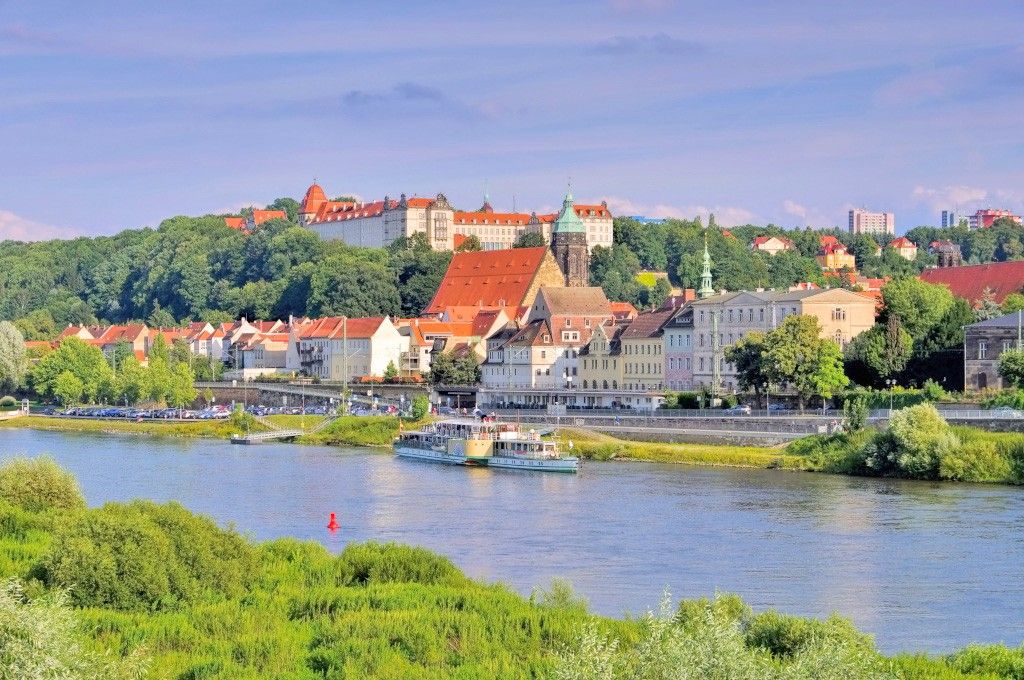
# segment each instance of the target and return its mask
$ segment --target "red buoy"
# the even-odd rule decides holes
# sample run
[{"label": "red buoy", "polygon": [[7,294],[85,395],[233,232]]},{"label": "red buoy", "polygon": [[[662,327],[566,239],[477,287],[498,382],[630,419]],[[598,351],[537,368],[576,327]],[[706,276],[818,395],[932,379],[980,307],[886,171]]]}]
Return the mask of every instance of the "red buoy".
[{"label": "red buoy", "polygon": [[335,531],[340,528],[340,524],[337,521],[335,512],[330,512],[329,522],[327,528],[332,531]]}]

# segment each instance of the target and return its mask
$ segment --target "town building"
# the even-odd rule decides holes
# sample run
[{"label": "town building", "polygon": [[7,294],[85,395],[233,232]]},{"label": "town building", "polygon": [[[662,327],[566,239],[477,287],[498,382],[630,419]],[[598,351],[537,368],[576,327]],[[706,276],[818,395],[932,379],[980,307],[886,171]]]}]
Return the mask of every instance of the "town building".
[{"label": "town building", "polygon": [[383,376],[390,363],[397,370],[401,362],[402,353],[407,350],[409,338],[401,335],[388,316],[359,318],[329,317],[314,320],[300,328],[295,326],[289,333],[289,344],[287,368],[324,380],[352,382],[366,376]]},{"label": "town building", "polygon": [[282,210],[261,210],[253,209],[248,215],[237,217],[224,217],[225,224],[230,228],[242,231],[250,232],[258,226],[272,219],[287,219],[287,214]]},{"label": "town building", "polygon": [[691,305],[686,304],[678,310],[674,316],[665,324],[663,333],[664,355],[664,381],[668,390],[691,390],[693,386],[693,313],[694,309]]},{"label": "town building", "polygon": [[[396,239],[423,233],[434,250],[452,250],[464,237],[476,236],[484,250],[509,249],[524,233],[538,233],[551,244],[556,221],[560,214],[502,213],[494,211],[487,196],[477,211],[458,211],[442,193],[431,199],[401,195],[397,200],[387,197],[380,201],[363,203],[352,200],[330,201],[321,186],[314,182],[307,191],[301,204],[298,219],[300,225],[308,227],[325,239],[341,240],[352,245],[372,247],[386,246]],[[594,205],[572,204],[571,209],[582,224],[588,249],[598,246],[611,247],[613,237],[613,217],[605,202]]]},{"label": "town building", "polygon": [[890,241],[886,247],[892,249],[901,257],[912,262],[917,257],[918,247],[914,243],[904,236],[900,236]]},{"label": "town building", "polygon": [[529,311],[525,324],[513,323],[488,340],[488,359],[481,367],[482,381],[477,402],[487,405],[515,404],[527,406],[545,406],[549,404],[574,402],[581,385],[579,374],[579,354],[597,327],[614,322],[611,307],[601,287],[571,287],[541,287]]},{"label": "town building", "polygon": [[610,323],[597,327],[592,334],[590,342],[580,350],[579,369],[579,379],[581,391],[581,401],[579,405],[589,408],[611,408],[624,406],[618,392],[624,389],[623,382],[624,369],[622,364],[620,335],[627,325]]},{"label": "town building", "polygon": [[895,227],[894,212],[875,212],[864,209],[850,209],[849,214],[849,230],[851,234],[895,234]]},{"label": "town building", "polygon": [[970,229],[990,228],[996,220],[1006,219],[1018,225],[1022,225],[1022,217],[1015,214],[1011,210],[986,208],[979,210],[969,217],[969,225]]},{"label": "town building", "polygon": [[1022,291],[1024,287],[1024,261],[1007,261],[975,265],[939,267],[922,270],[919,278],[929,283],[946,285],[954,295],[965,299],[973,305],[979,304],[988,295],[997,303],[1001,303],[1008,294]]},{"label": "town building", "polygon": [[945,229],[954,227],[959,225],[956,213],[955,211],[947,210],[943,210],[941,213],[941,227]]},{"label": "town building", "polygon": [[[639,314],[619,336],[621,347],[623,366],[623,383],[626,390],[646,392],[665,390],[663,337],[666,324],[675,316],[676,310],[670,308]],[[651,406],[650,396],[643,396],[644,402],[640,406]]]},{"label": "town building", "polygon": [[978,322],[965,327],[964,350],[964,388],[970,390],[999,389],[1006,387],[998,370],[999,358],[1007,350],[1024,348],[1024,337],[1021,332],[1024,327],[1024,315],[1021,311]]},{"label": "town building", "polygon": [[755,237],[751,243],[751,249],[757,251],[764,252],[772,256],[776,255],[781,252],[797,250],[792,240],[787,237],[770,235],[771,236],[761,236]]},{"label": "town building", "polygon": [[872,327],[875,322],[875,300],[869,296],[843,289],[800,289],[791,291],[758,291],[724,293],[693,302],[693,387],[706,386],[719,393],[738,390],[734,368],[724,360],[724,350],[753,331],[768,332],[776,328],[788,316],[798,314],[814,316],[821,326],[821,337],[832,340],[843,347],[856,336]]},{"label": "town building", "polygon": [[455,253],[434,297],[423,313],[427,315],[441,315],[452,308],[495,309],[505,310],[510,318],[519,318],[528,310],[541,287],[560,287],[565,285],[565,278],[550,249],[545,246],[497,251],[465,252]]}]

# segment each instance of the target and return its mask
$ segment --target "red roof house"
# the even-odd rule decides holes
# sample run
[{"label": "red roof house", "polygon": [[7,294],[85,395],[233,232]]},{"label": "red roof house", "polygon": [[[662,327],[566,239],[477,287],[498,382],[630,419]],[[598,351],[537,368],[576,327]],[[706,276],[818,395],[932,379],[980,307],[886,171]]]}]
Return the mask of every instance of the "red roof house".
[{"label": "red roof house", "polygon": [[985,296],[987,289],[991,294],[995,302],[1001,303],[1008,294],[1021,291],[1024,286],[1024,261],[1009,261],[975,265],[943,267],[927,269],[922,272],[919,278],[929,283],[945,285],[957,296],[976,304]]}]

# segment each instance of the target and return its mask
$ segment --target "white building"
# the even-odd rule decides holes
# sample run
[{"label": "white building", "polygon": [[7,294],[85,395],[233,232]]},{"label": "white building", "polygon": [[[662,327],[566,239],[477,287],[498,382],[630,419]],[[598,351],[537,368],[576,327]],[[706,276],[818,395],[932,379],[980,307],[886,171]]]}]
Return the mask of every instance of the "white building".
[{"label": "white building", "polygon": [[853,234],[895,234],[894,212],[874,212],[863,209],[851,209],[849,213],[849,231]]},{"label": "white building", "polygon": [[[404,193],[396,200],[388,197],[376,202],[330,201],[321,187],[314,183],[307,191],[300,207],[299,222],[325,239],[340,240],[355,246],[382,247],[401,237],[409,237],[418,233],[425,234],[434,250],[453,250],[465,237],[476,236],[484,250],[509,249],[523,233],[539,233],[550,244],[551,230],[557,214],[517,213],[496,213],[487,199],[477,211],[457,211],[442,193],[433,198],[406,197]],[[588,244],[591,250],[596,246],[611,247],[613,235],[613,217],[605,202],[597,205],[578,204],[573,207],[585,226]]]},{"label": "white building", "polygon": [[389,364],[393,364],[397,370],[401,364],[402,353],[408,350],[409,338],[401,334],[387,316],[359,318],[329,317],[314,320],[302,327],[293,327],[289,335],[288,368],[325,380],[350,382],[365,376],[383,376]]}]

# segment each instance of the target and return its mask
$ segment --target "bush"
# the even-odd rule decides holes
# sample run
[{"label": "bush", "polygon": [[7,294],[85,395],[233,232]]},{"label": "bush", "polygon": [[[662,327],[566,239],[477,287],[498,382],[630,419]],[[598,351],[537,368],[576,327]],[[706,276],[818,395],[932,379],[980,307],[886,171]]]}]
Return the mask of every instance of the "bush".
[{"label": "bush", "polygon": [[844,646],[869,650],[873,648],[872,636],[859,632],[849,620],[833,615],[824,620],[804,618],[768,611],[752,617],[745,626],[745,636],[748,645],[765,649],[775,657],[790,658],[804,650],[814,646],[824,644],[835,647]]},{"label": "bush", "polygon": [[56,533],[49,554],[43,559],[42,570],[47,585],[67,588],[74,603],[79,606],[104,606],[122,610],[149,610],[174,608],[178,603],[198,600],[206,592],[232,597],[243,592],[255,562],[255,552],[251,545],[232,530],[221,530],[210,519],[192,514],[177,503],[161,505],[143,500],[126,505],[108,504],[101,508],[88,511]]},{"label": "bush", "polygon": [[59,466],[52,458],[47,457],[14,459],[0,467],[0,498],[16,506],[32,512],[36,512],[49,509],[72,510],[85,508],[85,500],[73,475]]},{"label": "bush", "polygon": [[139,653],[133,653],[123,660],[93,651],[91,642],[79,633],[79,623],[73,611],[68,607],[60,593],[51,594],[35,599],[28,599],[16,581],[9,581],[0,587],[0,678],[101,678],[113,680],[143,677],[147,669],[147,662]]},{"label": "bush", "polygon": [[368,542],[348,545],[338,558],[340,565],[349,575],[348,584],[367,585],[371,583],[397,583],[414,582],[422,584],[463,585],[469,581],[449,560],[424,549],[397,544]]},{"label": "bush", "polygon": [[863,453],[866,466],[878,473],[922,479],[933,479],[938,477],[940,462],[944,456],[960,447],[960,441],[932,404],[920,404],[894,412],[888,431],[877,436],[865,446]]},{"label": "bush", "polygon": [[0,400],[0,411],[10,411],[18,409],[19,407],[18,401],[12,396],[8,395],[4,395]]},{"label": "bush", "polygon": [[864,429],[868,421],[869,414],[868,399],[863,395],[853,395],[845,400],[843,405],[844,415],[846,426],[850,431],[858,431]]},{"label": "bush", "polygon": [[412,414],[412,418],[415,420],[421,420],[426,416],[430,409],[430,405],[429,398],[424,395],[419,395],[413,400],[411,408]]},{"label": "bush", "polygon": [[964,442],[958,449],[945,453],[940,463],[939,477],[943,479],[973,482],[1001,482],[1009,480],[1011,476],[1011,465],[1006,456],[999,452],[995,441],[978,440]]},{"label": "bush", "polygon": [[876,474],[865,465],[864,448],[875,437],[875,432],[867,429],[854,432],[807,436],[792,442],[786,447],[786,453],[806,457],[810,469],[833,473],[853,475],[865,475]]}]

